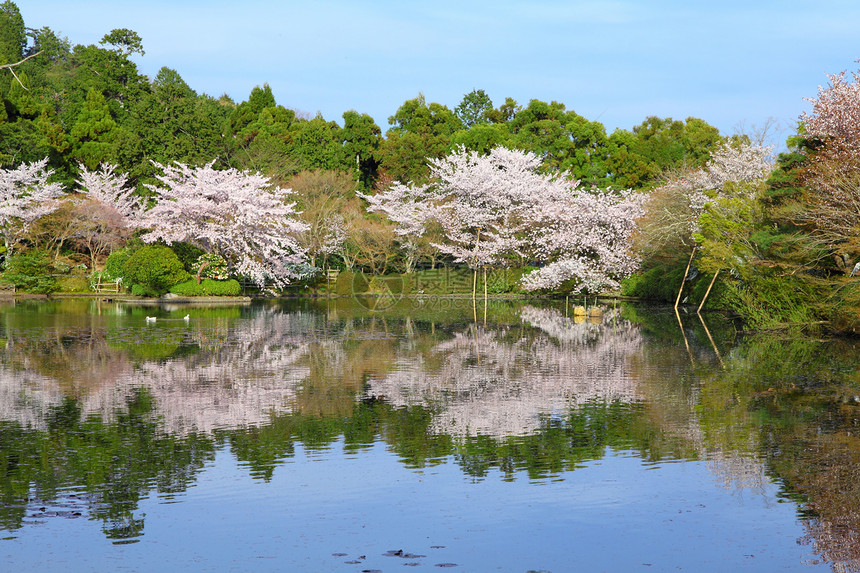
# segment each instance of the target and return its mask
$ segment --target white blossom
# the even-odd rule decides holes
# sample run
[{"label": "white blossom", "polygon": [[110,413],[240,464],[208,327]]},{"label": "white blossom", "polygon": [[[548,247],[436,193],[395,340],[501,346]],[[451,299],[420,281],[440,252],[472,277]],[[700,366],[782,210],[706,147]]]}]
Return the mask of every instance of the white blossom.
[{"label": "white blossom", "polygon": [[106,206],[113,208],[121,215],[128,226],[135,227],[139,225],[143,214],[142,206],[138,198],[134,194],[135,188],[128,186],[128,178],[126,174],[119,174],[115,172],[118,167],[109,164],[101,165],[98,171],[91,171],[81,164],[78,182],[82,192],[87,194],[90,198]]},{"label": "white blossom", "polygon": [[14,169],[0,169],[0,229],[8,250],[24,234],[35,220],[54,211],[59,206],[56,200],[63,192],[63,186],[59,183],[48,183],[53,171],[46,168],[48,159],[46,158],[38,162],[24,163]]},{"label": "white blossom", "polygon": [[306,254],[296,237],[307,229],[308,225],[296,219],[295,203],[289,202],[292,191],[272,185],[269,179],[259,174],[251,174],[234,169],[214,170],[211,164],[197,168],[176,163],[168,166],[156,164],[163,172],[158,178],[162,186],[147,185],[151,190],[159,194],[158,204],[146,213],[144,224],[150,230],[142,236],[144,241],[187,242],[223,257],[238,274],[246,276],[261,286],[270,280],[275,287],[284,287],[295,275],[290,268],[306,261]]}]

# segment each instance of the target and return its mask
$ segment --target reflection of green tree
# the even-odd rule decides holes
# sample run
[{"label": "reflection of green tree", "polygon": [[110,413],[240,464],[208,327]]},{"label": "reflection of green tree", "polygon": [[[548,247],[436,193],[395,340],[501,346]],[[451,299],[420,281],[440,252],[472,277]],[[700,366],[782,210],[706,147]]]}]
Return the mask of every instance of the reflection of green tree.
[{"label": "reflection of green tree", "polygon": [[785,496],[805,504],[801,509],[807,533],[806,540],[822,558],[847,571],[860,570],[860,468],[860,408],[857,352],[850,342],[756,336],[746,340],[734,350],[724,369],[708,378],[702,387],[699,417],[707,446],[711,448],[758,452],[765,461],[768,472],[782,484]]},{"label": "reflection of green tree", "polygon": [[645,459],[677,458],[684,448],[680,443],[668,444],[648,420],[643,404],[631,404],[595,402],[569,412],[567,416],[546,421],[542,430],[532,435],[499,439],[488,436],[469,437],[460,440],[430,431],[434,415],[425,407],[396,408],[383,402],[367,401],[356,404],[351,416],[322,418],[303,415],[279,415],[266,427],[226,433],[227,438],[238,459],[250,466],[252,475],[268,481],[282,461],[294,455],[296,444],[301,442],[307,450],[326,449],[342,437],[346,451],[355,451],[382,439],[408,468],[421,468],[439,464],[451,456],[467,475],[482,479],[493,470],[499,470],[506,479],[513,479],[517,472],[524,471],[533,479],[541,479],[574,469],[589,461],[601,459],[608,449],[638,452]]},{"label": "reflection of green tree", "polygon": [[678,459],[680,444],[668,447],[658,430],[648,421],[644,404],[592,402],[569,412],[566,417],[559,419],[545,418],[542,430],[532,435],[507,438],[501,442],[488,436],[470,437],[456,447],[456,460],[466,474],[476,477],[485,477],[491,469],[499,469],[507,480],[514,479],[517,471],[525,471],[531,479],[543,479],[582,467],[584,463],[603,458],[608,449],[619,451],[636,451],[643,459],[658,460],[665,458]]},{"label": "reflection of green tree", "polygon": [[188,350],[187,345],[183,345],[184,333],[177,330],[160,329],[154,326],[147,330],[142,329],[138,330],[132,335],[126,332],[120,333],[110,332],[107,338],[109,346],[126,351],[132,359],[144,361],[162,361],[174,356],[181,348],[186,354]]},{"label": "reflection of green tree", "polygon": [[143,519],[134,515],[140,501],[153,489],[165,495],[184,491],[206,463],[214,457],[215,441],[194,435],[179,437],[169,436],[158,430],[158,421],[154,415],[151,397],[145,390],[139,390],[129,398],[125,408],[117,412],[114,421],[106,423],[96,418],[81,420],[81,407],[75,399],[67,398],[49,413],[47,432],[26,431],[16,424],[3,424],[0,434],[0,486],[2,490],[2,527],[9,529],[20,528],[28,505],[48,504],[61,498],[69,487],[83,488],[91,516],[103,522],[106,535],[110,538],[122,539],[136,537],[142,533]]}]

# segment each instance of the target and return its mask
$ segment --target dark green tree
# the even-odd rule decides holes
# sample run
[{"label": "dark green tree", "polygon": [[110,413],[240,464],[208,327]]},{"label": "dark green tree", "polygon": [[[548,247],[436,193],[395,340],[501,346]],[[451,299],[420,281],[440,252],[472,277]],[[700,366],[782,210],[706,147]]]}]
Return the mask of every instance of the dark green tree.
[{"label": "dark green tree", "polygon": [[310,120],[302,120],[295,122],[291,125],[289,151],[291,157],[301,170],[321,169],[326,170],[349,170],[354,165],[346,159],[343,141],[342,129],[335,121],[326,121],[320,114]]},{"label": "dark green tree", "polygon": [[144,95],[134,103],[129,124],[132,132],[138,136],[139,161],[130,161],[129,175],[135,180],[153,175],[155,169],[149,159],[163,164],[176,161],[192,165],[202,165],[220,157],[222,167],[228,165],[231,139],[228,132],[228,121],[233,110],[232,106],[226,106],[207,96],[198,96],[187,84],[175,70],[163,66],[152,83],[152,91]]},{"label": "dark green tree", "polygon": [[489,110],[486,113],[488,120],[493,123],[506,123],[511,121],[522,109],[522,108],[513,98],[507,97],[504,103],[495,109]]},{"label": "dark green tree", "polygon": [[382,141],[381,130],[371,116],[351,110],[343,114],[344,125],[342,133],[345,162],[352,163],[356,174],[356,178],[363,189],[371,189],[377,177],[379,165],[379,151]]},{"label": "dark green tree", "polygon": [[25,25],[19,9],[15,3],[8,0],[0,4],[0,65],[19,62],[22,58],[27,44],[27,39]]},{"label": "dark green tree", "polygon": [[570,172],[586,185],[605,186],[608,182],[608,172],[606,162],[608,153],[605,129],[599,122],[592,122],[572,111],[566,111],[564,104],[556,102],[547,103],[539,100],[531,100],[528,106],[520,111],[516,115],[508,124],[512,133],[511,143],[514,147],[535,153],[543,158],[543,163],[546,168]]},{"label": "dark green tree", "polygon": [[[101,48],[93,45],[85,46],[78,45],[74,48],[70,58],[70,63],[74,72],[69,76],[66,88],[82,99],[80,94],[87,94],[91,88],[102,93],[108,103],[112,115],[121,123],[126,119],[131,103],[150,90],[149,80],[139,73],[137,67],[123,50]],[[74,107],[70,110],[73,115],[78,111]]]},{"label": "dark green tree", "polygon": [[406,101],[388,121],[391,127],[386,134],[386,140],[382,147],[381,168],[394,180],[419,182],[429,175],[425,160],[444,156],[449,150],[453,135],[462,128],[462,124],[455,114],[445,106],[437,103],[427,104],[422,93],[416,98]]},{"label": "dark green tree", "polygon": [[228,122],[228,128],[236,152],[231,155],[233,165],[243,169],[261,172],[277,181],[284,181],[300,169],[299,162],[291,157],[289,145],[293,136],[291,129],[296,119],[295,112],[277,104],[270,87],[266,84],[262,88],[258,86],[253,89],[247,101],[241,103],[231,111]]},{"label": "dark green tree", "polygon": [[230,126],[232,133],[237,135],[242,134],[246,128],[257,121],[261,112],[265,109],[275,108],[277,105],[271,89],[267,83],[263,87],[257,86],[253,88],[247,101],[243,102],[237,106],[231,115],[230,120]]},{"label": "dark green tree", "polygon": [[138,34],[132,30],[124,28],[113,30],[102,38],[100,44],[111,46],[122,54],[127,56],[133,53],[137,53],[141,55],[145,55],[142,40]]},{"label": "dark green tree", "polygon": [[493,103],[489,96],[482,90],[475,90],[465,95],[460,104],[455,108],[454,112],[461,122],[464,128],[469,129],[476,125],[488,122],[490,113],[493,111]]},{"label": "dark green tree", "polygon": [[72,146],[72,157],[86,165],[89,170],[95,170],[99,164],[106,162],[115,162],[117,155],[116,144],[119,133],[119,129],[111,114],[104,96],[93,87],[87,94],[86,102],[71,130],[70,135]]},{"label": "dark green tree", "polygon": [[452,146],[463,146],[468,149],[484,154],[488,153],[492,148],[500,146],[511,147],[510,143],[511,135],[506,124],[502,123],[482,123],[473,126],[471,129],[458,131],[452,138]]}]

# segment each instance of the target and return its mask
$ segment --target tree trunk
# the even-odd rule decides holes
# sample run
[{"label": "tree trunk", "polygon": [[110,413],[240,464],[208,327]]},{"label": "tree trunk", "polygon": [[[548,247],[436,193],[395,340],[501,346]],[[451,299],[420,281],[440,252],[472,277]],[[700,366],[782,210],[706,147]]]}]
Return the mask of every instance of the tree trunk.
[{"label": "tree trunk", "polygon": [[210,263],[209,262],[205,262],[201,264],[201,265],[198,269],[198,271],[196,275],[195,274],[196,282],[199,285],[201,282],[201,278],[202,272],[206,267],[210,265]]}]

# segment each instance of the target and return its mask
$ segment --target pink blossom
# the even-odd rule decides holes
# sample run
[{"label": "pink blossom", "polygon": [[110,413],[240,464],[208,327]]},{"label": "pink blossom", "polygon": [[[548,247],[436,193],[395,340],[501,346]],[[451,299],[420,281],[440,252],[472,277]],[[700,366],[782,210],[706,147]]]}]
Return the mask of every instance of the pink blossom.
[{"label": "pink blossom", "polygon": [[30,224],[41,217],[54,211],[59,206],[55,199],[63,193],[63,186],[59,183],[48,183],[53,171],[46,169],[48,158],[37,162],[25,163],[14,169],[0,169],[0,232],[3,236],[7,250],[26,233]]},{"label": "pink blossom", "polygon": [[306,261],[306,254],[296,237],[308,229],[308,225],[296,219],[295,203],[289,202],[292,191],[273,186],[268,178],[258,174],[251,174],[234,169],[214,170],[211,164],[196,168],[179,163],[168,165],[156,164],[164,174],[159,176],[160,186],[146,185],[159,196],[158,204],[145,214],[144,226],[150,230],[142,236],[144,241],[187,242],[223,257],[238,274],[246,276],[261,286],[270,281],[277,288],[284,287],[296,274],[291,267]]}]

